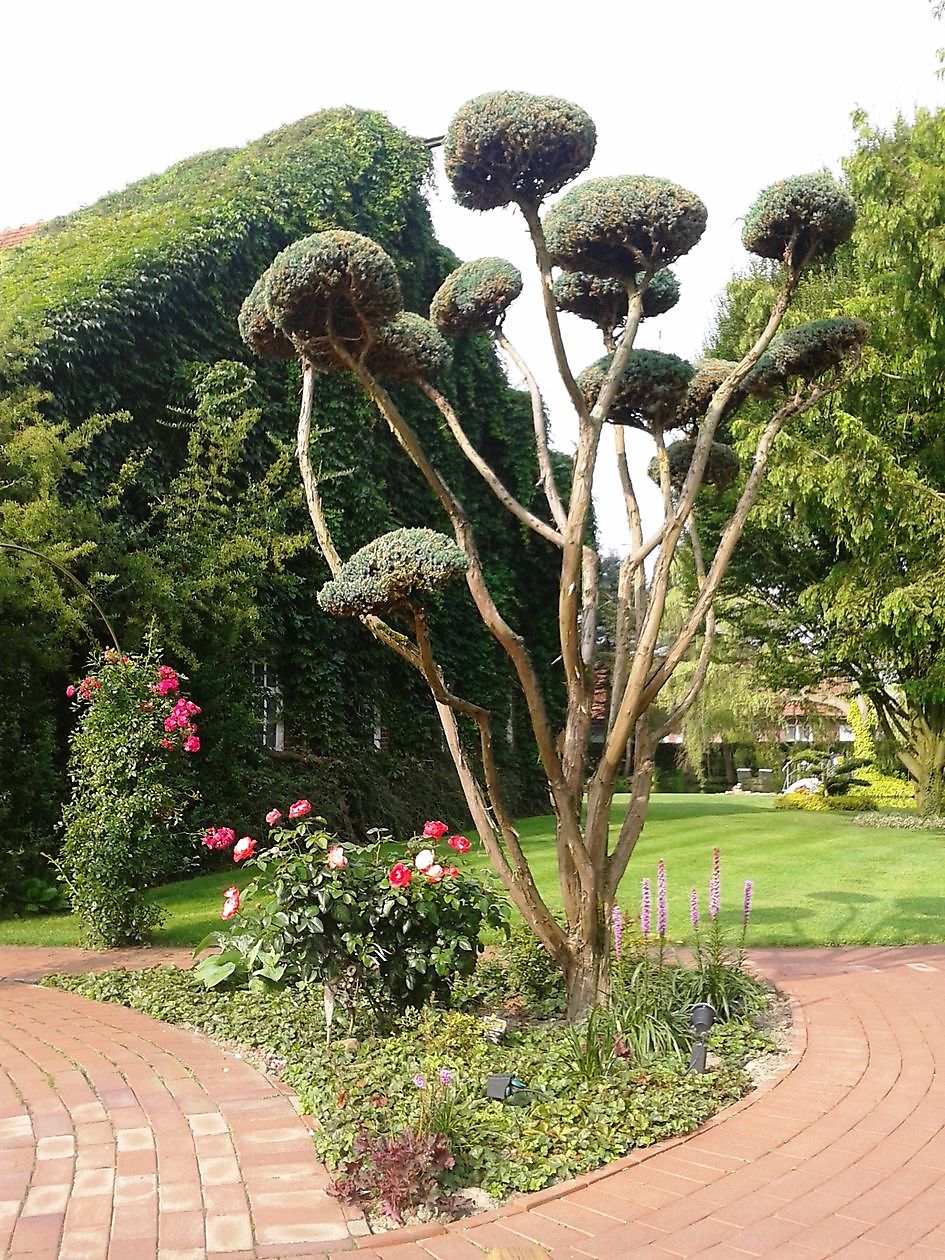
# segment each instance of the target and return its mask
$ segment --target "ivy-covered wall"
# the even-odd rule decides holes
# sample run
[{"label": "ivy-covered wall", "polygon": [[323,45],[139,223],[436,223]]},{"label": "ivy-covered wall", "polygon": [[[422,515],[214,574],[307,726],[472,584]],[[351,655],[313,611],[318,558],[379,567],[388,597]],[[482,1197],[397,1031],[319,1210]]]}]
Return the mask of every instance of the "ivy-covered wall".
[{"label": "ivy-covered wall", "polygon": [[[72,567],[99,597],[129,649],[140,643],[152,619],[170,657],[190,675],[190,690],[203,706],[202,814],[251,825],[274,799],[308,795],[331,820],[355,832],[375,823],[402,827],[436,811],[456,817],[463,807],[443,757],[428,692],[358,626],[339,623],[319,610],[314,593],[327,575],[310,536],[292,456],[299,381],[297,366],[250,361],[235,326],[240,303],[259,274],[289,240],[334,225],[371,235],[395,258],[408,308],[425,313],[432,293],[457,260],[435,241],[423,195],[430,157],[421,143],[396,130],[379,114],[339,108],[301,120],[241,149],[202,154],[43,227],[27,244],[0,255],[0,399],[45,391],[31,431],[76,434],[96,413],[114,417],[89,428],[82,448],[59,460],[47,484],[71,526],[66,539],[52,517],[0,515],[5,532],[15,520],[20,540],[61,556],[69,542]],[[405,461],[371,406],[347,380],[321,377],[316,401],[317,449],[336,537],[345,556],[389,528],[444,523],[426,486]],[[554,555],[503,513],[441,429],[430,405],[404,387],[404,405],[477,522],[491,582],[510,621],[549,626],[537,663],[555,694]],[[460,406],[469,432],[521,498],[532,498],[535,482],[528,402],[509,388],[487,340],[458,345],[444,388]],[[517,722],[512,678],[462,590],[446,593],[433,617],[433,633],[453,685],[495,708],[498,731],[512,712],[515,738],[503,755],[518,768],[518,809],[542,804],[523,721]],[[290,743],[283,759],[263,753],[251,665],[263,659],[278,670]],[[91,618],[75,600],[57,614],[58,638],[77,669],[87,651]],[[65,713],[58,707],[30,755],[45,766],[45,800],[60,761]],[[15,816],[0,796],[0,827],[5,838],[49,847],[48,818]],[[68,677],[61,653],[29,685],[45,698],[61,695]],[[9,729],[27,705],[13,671],[0,698]],[[15,740],[0,745],[0,777],[23,769]],[[373,751],[375,718],[392,733],[388,752]],[[7,552],[0,555],[11,582],[26,580]],[[77,511],[85,533],[75,538]]]}]

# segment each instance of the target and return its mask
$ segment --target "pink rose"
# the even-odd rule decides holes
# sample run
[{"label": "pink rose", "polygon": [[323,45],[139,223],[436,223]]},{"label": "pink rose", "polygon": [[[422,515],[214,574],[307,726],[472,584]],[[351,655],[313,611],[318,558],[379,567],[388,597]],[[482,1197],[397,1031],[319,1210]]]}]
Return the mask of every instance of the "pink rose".
[{"label": "pink rose", "polygon": [[451,865],[443,866],[443,876],[446,878],[452,878],[459,875],[459,871],[457,867]]},{"label": "pink rose", "polygon": [[414,864],[417,869],[422,872],[427,870],[435,863],[435,855],[431,849],[422,849],[416,856]]},{"label": "pink rose", "polygon": [[234,862],[240,862],[253,856],[256,848],[256,840],[249,836],[243,836],[236,844],[233,850],[233,858]]},{"label": "pink rose", "polygon": [[412,872],[406,864],[401,862],[394,865],[389,872],[388,878],[391,885],[398,888],[404,887],[409,884],[412,878]]},{"label": "pink rose", "polygon": [[265,817],[265,820],[269,826],[274,826],[282,817],[281,811],[274,807]]},{"label": "pink rose", "polygon": [[185,741],[183,745],[184,750],[190,753],[194,753],[200,750],[200,739],[195,735],[190,735]]},{"label": "pink rose", "polygon": [[453,835],[448,838],[447,843],[449,846],[458,852],[465,853],[471,849],[471,843],[467,838],[461,835]]},{"label": "pink rose", "polygon": [[227,849],[235,843],[235,833],[232,828],[222,827],[220,828],[211,828],[203,838],[202,842],[204,846],[211,850],[220,850]]},{"label": "pink rose", "polygon": [[74,696],[76,690],[73,685],[67,686],[65,694],[70,698]]},{"label": "pink rose", "polygon": [[294,820],[305,816],[311,811],[311,805],[309,801],[302,799],[290,806],[289,811],[289,818]]},{"label": "pink rose", "polygon": [[447,825],[440,821],[433,820],[425,822],[422,834],[423,838],[430,838],[438,841],[448,830]]},{"label": "pink rose", "polygon": [[167,749],[173,749],[174,745],[173,742],[165,738],[161,740],[161,746]]},{"label": "pink rose", "polygon": [[236,886],[232,886],[224,892],[224,904],[220,919],[227,920],[233,917],[238,911],[240,907],[240,895],[239,890]]},{"label": "pink rose", "polygon": [[428,880],[435,883],[442,880],[444,873],[444,868],[439,864],[432,864],[424,872]]},{"label": "pink rose", "polygon": [[329,868],[333,870],[340,869],[348,865],[348,860],[345,855],[343,847],[339,844],[331,847],[328,851],[326,860]]}]

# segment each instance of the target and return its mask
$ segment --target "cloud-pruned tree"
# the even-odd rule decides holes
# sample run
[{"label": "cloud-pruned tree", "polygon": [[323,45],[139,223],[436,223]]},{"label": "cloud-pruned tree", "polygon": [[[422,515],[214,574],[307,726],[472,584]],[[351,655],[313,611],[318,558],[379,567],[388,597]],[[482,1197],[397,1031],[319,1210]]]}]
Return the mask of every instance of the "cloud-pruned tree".
[{"label": "cloud-pruned tree", "polygon": [[[557,366],[575,413],[576,445],[568,484],[562,484],[547,439],[543,397],[534,376],[503,330],[503,316],[521,283],[516,269],[492,257],[466,264],[448,278],[431,304],[434,323],[448,336],[484,332],[524,378],[534,404],[534,471],[545,500],[541,508],[517,500],[469,438],[450,399],[433,384],[417,351],[425,333],[404,331],[400,379],[419,388],[505,510],[557,552],[560,572],[557,615],[566,710],[558,725],[528,648],[528,627],[510,624],[488,582],[468,512],[371,361],[385,325],[396,313],[396,278],[373,242],[330,229],[295,243],[276,258],[249,296],[242,318],[248,343],[260,353],[281,356],[291,341],[301,364],[302,394],[297,449],[313,529],[334,576],[321,601],[335,612],[353,614],[383,643],[423,673],[431,692],[474,824],[509,896],[563,972],[571,1017],[579,1017],[599,999],[609,980],[607,919],[646,816],[656,742],[681,721],[702,684],[713,639],[713,601],[761,483],[771,448],[784,425],[834,389],[857,358],[861,337],[809,324],[802,354],[780,356],[774,340],[804,269],[844,239],[854,222],[854,205],[842,188],[822,175],[801,177],[762,194],[748,248],[777,252],[782,267],[778,292],[747,353],[730,364],[695,367],[673,355],[633,349],[640,322],[673,305],[679,292],[666,267],[698,244],[707,213],[697,195],[667,180],[632,176],[578,182],[542,214],[543,202],[587,168],[594,153],[595,126],[579,107],[554,98],[494,92],[462,106],[445,136],[445,168],[460,203],[478,211],[511,204],[521,211],[533,243],[546,320]],[[556,848],[566,922],[557,919],[541,896],[511,819],[494,757],[492,715],[473,699],[452,694],[425,617],[431,594],[423,581],[393,582],[387,599],[382,581],[371,585],[371,599],[335,598],[359,563],[338,554],[312,455],[312,383],[316,372],[348,372],[372,400],[438,502],[465,562],[463,574],[473,606],[514,667],[556,819]],[[609,714],[600,755],[592,762],[590,744],[598,649],[599,558],[590,530],[592,485],[606,423],[612,431],[633,544],[620,566]],[[740,476],[735,505],[711,556],[702,557],[694,520],[700,490],[726,462],[713,443],[719,422],[747,396],[760,379],[770,402],[751,457]],[[626,426],[644,429],[655,441],[665,516],[646,538],[622,436]],[[667,639],[663,628],[673,557],[688,538],[696,556],[699,591],[689,614]],[[601,330],[606,356],[578,375],[572,370],[559,323],[559,307],[591,320]],[[657,708],[661,690],[701,635],[702,645],[690,687],[668,713]],[[613,834],[610,813],[629,747],[630,800]],[[689,434],[684,453],[664,441],[674,429]],[[444,545],[426,538],[417,551]]]}]

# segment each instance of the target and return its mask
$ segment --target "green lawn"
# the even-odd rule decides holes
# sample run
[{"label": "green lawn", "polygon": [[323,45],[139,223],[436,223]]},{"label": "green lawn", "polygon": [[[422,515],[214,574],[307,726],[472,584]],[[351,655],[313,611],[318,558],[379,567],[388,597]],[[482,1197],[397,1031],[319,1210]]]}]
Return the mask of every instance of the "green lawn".
[{"label": "green lawn", "polygon": [[[936,833],[857,828],[843,814],[775,812],[768,797],[663,794],[653,797],[647,823],[621,889],[621,902],[629,916],[638,914],[640,879],[648,875],[654,884],[658,858],[665,858],[669,881],[669,939],[683,942],[689,935],[688,899],[691,886],[698,887],[704,919],[708,912],[708,883],[713,845],[719,845],[722,858],[723,921],[739,925],[744,881],[754,880],[754,905],[749,941],[755,945],[901,944],[945,941],[945,837]],[[230,870],[157,889],[153,895],[168,911],[167,925],[156,934],[157,945],[191,945],[219,924],[223,888],[246,880],[248,873]],[[560,908],[553,840],[548,817],[524,819],[519,824],[522,841],[539,884],[553,907]],[[0,922],[0,944],[76,945],[76,926],[69,915]],[[618,797],[613,811],[616,829],[626,798]]]}]

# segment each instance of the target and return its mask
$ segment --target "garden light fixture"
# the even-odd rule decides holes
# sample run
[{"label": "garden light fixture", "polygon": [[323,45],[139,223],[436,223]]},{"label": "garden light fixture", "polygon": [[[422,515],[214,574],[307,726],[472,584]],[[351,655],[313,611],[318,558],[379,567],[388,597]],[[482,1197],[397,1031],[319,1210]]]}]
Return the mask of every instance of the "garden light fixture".
[{"label": "garden light fixture", "polygon": [[693,1045],[687,1072],[700,1074],[705,1073],[707,1052],[705,1042],[705,1038],[713,1025],[716,1017],[715,1008],[709,1003],[705,1002],[694,1005],[690,1013],[690,1021],[696,1040]]},{"label": "garden light fixture", "polygon": [[510,1074],[496,1074],[489,1077],[487,1083],[487,1098],[496,1101],[508,1102],[517,1094],[529,1089],[526,1083],[522,1082]]}]

